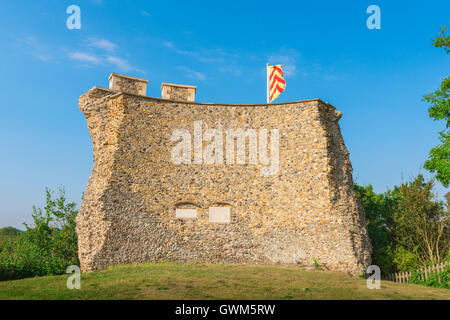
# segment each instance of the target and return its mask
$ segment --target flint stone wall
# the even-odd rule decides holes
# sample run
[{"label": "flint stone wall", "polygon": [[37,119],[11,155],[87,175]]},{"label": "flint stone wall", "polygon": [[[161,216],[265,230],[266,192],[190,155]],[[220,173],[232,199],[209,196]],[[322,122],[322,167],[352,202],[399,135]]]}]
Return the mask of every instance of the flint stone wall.
[{"label": "flint stone wall", "polygon": [[[327,268],[346,272],[355,275],[369,265],[371,248],[366,229],[364,212],[353,191],[352,169],[338,123],[341,114],[332,106],[319,100],[311,100],[269,105],[239,105],[195,103],[158,99],[95,87],[79,98],[80,109],[85,114],[93,145],[94,164],[77,220],[77,230],[79,238],[79,257],[83,271],[98,270],[114,264],[164,260],[187,262],[215,262],[313,265],[314,259]],[[174,165],[171,159],[171,150],[176,143],[171,141],[171,133],[177,129],[188,129],[192,134],[194,121],[200,120],[210,128],[278,129],[280,134],[279,145],[280,164],[278,174],[271,176],[260,176],[258,165],[207,165],[190,164]],[[230,206],[230,223],[211,223],[208,218],[209,207]],[[176,208],[197,208],[197,217],[193,219],[176,218]]]}]

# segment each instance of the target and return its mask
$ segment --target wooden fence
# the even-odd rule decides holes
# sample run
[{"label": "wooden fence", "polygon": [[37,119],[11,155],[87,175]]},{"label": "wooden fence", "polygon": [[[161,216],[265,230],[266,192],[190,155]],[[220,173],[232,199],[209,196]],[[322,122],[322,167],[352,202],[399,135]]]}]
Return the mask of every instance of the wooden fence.
[{"label": "wooden fence", "polygon": [[[411,278],[411,271],[407,271],[402,273],[397,273],[385,275],[382,275],[382,280],[384,280],[402,283],[408,283]],[[424,274],[425,279],[421,279],[427,281],[429,275],[443,271],[446,265],[450,264],[449,262],[445,262],[443,263],[427,267],[419,270],[420,271]],[[440,278],[439,281],[440,283]]]}]

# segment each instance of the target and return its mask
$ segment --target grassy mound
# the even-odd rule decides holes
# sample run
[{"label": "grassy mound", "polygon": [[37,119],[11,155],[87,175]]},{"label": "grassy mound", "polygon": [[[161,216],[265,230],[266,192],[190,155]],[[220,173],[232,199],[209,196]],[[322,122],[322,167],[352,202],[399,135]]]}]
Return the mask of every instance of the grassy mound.
[{"label": "grassy mound", "polygon": [[65,286],[69,275],[40,277],[11,281],[0,282],[0,299],[445,299],[450,300],[450,290],[434,288],[410,284],[398,284],[382,280],[381,290],[368,290],[365,280],[352,278],[344,274],[330,271],[307,270],[296,266],[240,265],[224,264],[192,264],[162,262],[133,265],[116,266],[103,271],[81,274],[81,290],[70,290]]}]

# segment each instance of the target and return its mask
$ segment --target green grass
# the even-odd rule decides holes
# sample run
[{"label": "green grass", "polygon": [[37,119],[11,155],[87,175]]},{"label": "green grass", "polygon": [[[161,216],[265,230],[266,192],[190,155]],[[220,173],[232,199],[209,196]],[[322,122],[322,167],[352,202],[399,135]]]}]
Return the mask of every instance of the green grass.
[{"label": "green grass", "polygon": [[366,286],[366,280],[353,278],[341,273],[317,270],[308,270],[295,266],[240,265],[222,264],[190,264],[166,262],[116,266],[103,271],[81,274],[81,290],[70,290],[66,288],[66,282],[69,275],[40,277],[11,281],[0,282],[0,299],[278,299],[282,300],[307,299],[450,299],[450,290],[434,288],[410,284],[398,284],[382,280],[381,290],[369,290]]}]

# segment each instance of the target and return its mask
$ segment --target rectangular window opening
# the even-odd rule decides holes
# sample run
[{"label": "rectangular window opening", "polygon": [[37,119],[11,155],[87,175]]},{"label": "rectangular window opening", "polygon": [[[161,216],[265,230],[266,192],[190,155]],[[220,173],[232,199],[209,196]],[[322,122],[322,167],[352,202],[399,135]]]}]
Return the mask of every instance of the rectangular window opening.
[{"label": "rectangular window opening", "polygon": [[176,211],[176,218],[188,219],[192,219],[197,218],[197,209],[187,209],[177,208]]},{"label": "rectangular window opening", "polygon": [[230,207],[228,206],[224,207],[220,207],[216,206],[217,207],[210,207],[209,210],[209,222],[214,223],[230,223]]}]

